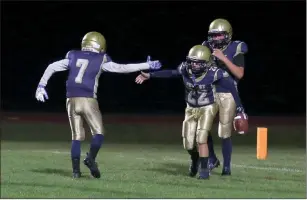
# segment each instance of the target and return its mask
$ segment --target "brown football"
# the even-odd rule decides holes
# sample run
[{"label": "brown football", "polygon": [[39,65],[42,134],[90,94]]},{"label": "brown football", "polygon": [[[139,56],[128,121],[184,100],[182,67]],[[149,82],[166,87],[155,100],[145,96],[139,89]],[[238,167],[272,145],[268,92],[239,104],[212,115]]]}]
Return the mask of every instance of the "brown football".
[{"label": "brown football", "polygon": [[244,113],[239,113],[234,119],[233,124],[235,131],[239,134],[243,134],[247,133],[248,129],[248,116]]}]

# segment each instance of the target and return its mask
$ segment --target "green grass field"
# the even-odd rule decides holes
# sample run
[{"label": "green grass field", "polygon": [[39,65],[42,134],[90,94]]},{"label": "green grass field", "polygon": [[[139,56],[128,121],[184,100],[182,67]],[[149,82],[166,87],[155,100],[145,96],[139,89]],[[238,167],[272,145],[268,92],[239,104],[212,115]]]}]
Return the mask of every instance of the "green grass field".
[{"label": "green grass field", "polygon": [[[74,181],[71,177],[70,146],[70,132],[68,124],[50,123],[15,123],[7,122],[2,122],[1,159],[1,198],[306,198],[306,153],[305,144],[306,138],[305,125],[286,126],[286,125],[269,125],[269,155],[267,160],[263,161],[256,160],[256,128],[252,126],[249,134],[244,136],[234,135],[233,142],[232,177],[220,177],[221,168],[215,169],[209,180],[202,181],[187,176],[189,164],[188,156],[181,146],[181,123],[160,124],[148,123],[131,124],[117,123],[106,124],[107,133],[105,145],[103,146],[97,159],[102,173],[101,179],[91,179],[88,169],[81,165],[83,178]],[[216,152],[222,161],[220,142],[215,134]],[[82,145],[83,157],[89,146],[88,139]]]}]

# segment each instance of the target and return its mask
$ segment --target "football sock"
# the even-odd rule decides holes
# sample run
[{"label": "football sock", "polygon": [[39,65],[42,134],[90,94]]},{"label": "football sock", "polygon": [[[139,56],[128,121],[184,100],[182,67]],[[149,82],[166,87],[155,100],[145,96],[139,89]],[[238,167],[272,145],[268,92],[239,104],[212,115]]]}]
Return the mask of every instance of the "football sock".
[{"label": "football sock", "polygon": [[208,167],[208,157],[200,157],[200,161],[201,169],[207,169]]},{"label": "football sock", "polygon": [[209,158],[212,160],[216,160],[217,158],[214,151],[214,146],[212,137],[211,133],[209,133],[207,142],[209,151]]},{"label": "football sock", "polygon": [[81,147],[81,141],[77,140],[72,140],[71,151],[72,167],[74,172],[79,172],[80,170],[80,163]]},{"label": "football sock", "polygon": [[100,134],[95,134],[92,138],[90,149],[90,152],[89,153],[91,157],[95,160],[99,150],[102,144],[104,139],[104,135]]},{"label": "football sock", "polygon": [[191,160],[196,164],[196,162],[197,162],[199,158],[199,154],[196,147],[195,146],[192,150],[188,150],[188,152],[190,155]]},{"label": "football sock", "polygon": [[232,145],[231,138],[224,138],[226,139],[222,139],[222,152],[224,161],[223,166],[226,167],[230,167],[231,159],[232,149]]},{"label": "football sock", "polygon": [[74,159],[80,159],[81,151],[81,141],[77,140],[72,140],[71,149],[71,158]]}]

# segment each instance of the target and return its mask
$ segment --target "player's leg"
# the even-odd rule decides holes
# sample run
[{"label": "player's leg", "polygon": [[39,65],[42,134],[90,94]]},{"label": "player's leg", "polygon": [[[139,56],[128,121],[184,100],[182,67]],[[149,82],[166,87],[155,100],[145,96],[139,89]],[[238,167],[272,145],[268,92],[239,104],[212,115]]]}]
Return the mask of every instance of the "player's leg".
[{"label": "player's leg", "polygon": [[76,105],[75,98],[68,98],[66,101],[66,106],[70,125],[72,134],[71,155],[72,164],[73,172],[73,176],[74,178],[78,178],[81,176],[80,167],[81,145],[81,140],[82,142],[85,138],[85,132],[83,126],[83,122],[82,118],[79,114],[78,109],[78,105]]},{"label": "player's leg", "polygon": [[185,111],[185,118],[183,122],[182,130],[183,146],[185,150],[189,153],[191,160],[191,162],[189,170],[189,176],[193,177],[197,174],[198,170],[198,164],[199,166],[198,160],[199,156],[196,145],[195,139],[196,134],[197,122],[194,117],[193,112],[193,108],[187,107]]},{"label": "player's leg", "polygon": [[209,156],[209,169],[212,170],[215,168],[217,168],[220,164],[220,162],[215,153],[214,148],[214,144],[211,132],[209,132],[208,139],[207,144],[208,142]]},{"label": "player's leg", "polygon": [[200,109],[200,114],[198,120],[197,135],[196,140],[198,145],[200,166],[201,166],[199,178],[202,179],[208,179],[209,177],[209,170],[208,166],[209,152],[207,141],[208,137],[208,135],[212,127],[213,121],[217,112],[218,108],[217,104],[211,104]]},{"label": "player's leg", "polygon": [[220,105],[219,108],[219,124],[218,133],[220,138],[222,138],[222,151],[224,162],[223,161],[223,166],[222,175],[231,175],[231,165],[232,145],[231,136],[233,125],[233,120],[235,116],[236,105],[231,93],[218,93],[218,101]]},{"label": "player's leg", "polygon": [[98,153],[103,143],[104,139],[104,128],[102,122],[102,118],[98,103],[96,99],[92,98],[85,98],[83,104],[83,115],[90,128],[92,134],[92,138],[89,151],[86,158],[85,157],[84,163],[90,170],[92,175],[96,178],[100,178],[100,172],[98,168],[97,164],[95,161]]}]

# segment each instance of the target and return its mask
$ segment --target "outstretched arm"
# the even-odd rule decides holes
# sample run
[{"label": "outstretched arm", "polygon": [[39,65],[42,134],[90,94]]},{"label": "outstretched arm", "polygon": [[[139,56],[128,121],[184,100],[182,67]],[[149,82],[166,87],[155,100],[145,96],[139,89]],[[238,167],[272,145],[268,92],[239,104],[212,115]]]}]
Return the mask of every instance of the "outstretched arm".
[{"label": "outstretched arm", "polygon": [[148,70],[150,67],[148,63],[132,64],[119,64],[112,62],[108,62],[101,65],[102,70],[107,72],[122,73],[129,73],[144,70]]},{"label": "outstretched arm", "polygon": [[118,64],[114,62],[103,62],[101,65],[101,69],[107,72],[122,73],[129,73],[138,71],[151,69],[152,70],[160,69],[161,67],[161,63],[158,61],[152,61],[150,60],[150,56],[148,56],[147,61],[147,62],[136,64]]},{"label": "outstretched arm", "polygon": [[175,70],[164,70],[153,72],[147,73],[141,72],[141,74],[136,77],[135,81],[137,84],[141,84],[145,81],[151,78],[168,78],[179,77],[181,76],[182,66],[183,68],[182,64]]},{"label": "outstretched arm", "polygon": [[178,70],[162,70],[160,71],[152,72],[148,73],[150,74],[150,77],[155,78],[170,78],[177,77],[181,76],[181,72],[180,74]]}]

